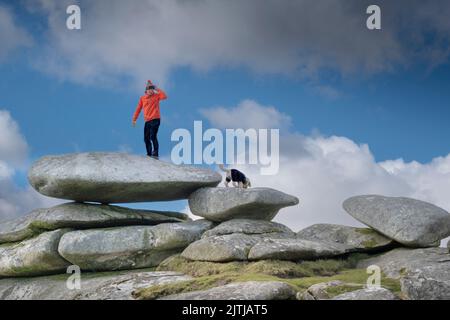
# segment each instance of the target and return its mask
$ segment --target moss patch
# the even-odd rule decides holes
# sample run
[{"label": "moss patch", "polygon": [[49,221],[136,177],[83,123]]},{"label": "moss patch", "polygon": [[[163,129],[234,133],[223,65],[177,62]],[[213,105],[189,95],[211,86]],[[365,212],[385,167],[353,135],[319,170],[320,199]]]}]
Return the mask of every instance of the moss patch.
[{"label": "moss patch", "polygon": [[369,228],[356,228],[355,231],[361,234],[366,235],[372,235],[374,236],[379,234],[374,230]]},{"label": "moss patch", "polygon": [[362,243],[362,244],[364,247],[365,248],[373,248],[378,245],[378,242],[374,239],[369,239],[371,240],[367,240]]},{"label": "moss patch", "polygon": [[[304,291],[312,285],[318,283],[339,280],[357,285],[346,285],[330,288],[330,297],[361,288],[366,284],[368,276],[365,269],[355,269],[358,261],[367,258],[367,254],[354,254],[345,258],[324,260],[308,261],[297,263],[288,261],[268,260],[253,262],[240,262],[220,263],[193,261],[186,260],[179,255],[172,256],[159,265],[156,271],[175,271],[191,275],[195,278],[187,281],[165,284],[136,290],[133,294],[136,299],[156,299],[168,295],[200,290],[204,290],[234,282],[255,281],[279,281],[289,284],[297,291]],[[400,284],[398,280],[382,277],[381,285],[397,294],[400,290]]]},{"label": "moss patch", "polygon": [[226,273],[233,272],[238,272],[243,269],[244,262],[215,263],[211,262],[191,261],[183,258],[179,255],[175,255],[170,257],[165,260],[157,267],[156,271],[174,271],[184,273],[196,277],[213,275]]},{"label": "moss patch", "polygon": [[358,285],[356,284],[352,285],[344,284],[345,285],[329,287],[326,291],[329,297],[332,298],[338,295],[357,290],[364,288],[364,286],[359,284]]},{"label": "moss patch", "polygon": [[134,298],[138,299],[147,300],[152,300],[161,297],[169,295],[192,291],[201,290],[205,290],[213,287],[227,284],[232,281],[232,277],[229,275],[216,275],[212,276],[207,276],[201,277],[191,280],[159,285],[153,286],[147,288],[143,288],[135,290],[132,294]]},{"label": "moss patch", "polygon": [[[332,281],[339,280],[346,283],[356,284],[361,285],[361,289],[365,285],[367,281],[368,275],[365,269],[348,269],[350,270],[345,270],[335,275],[328,277],[310,277],[298,279],[292,279],[290,280],[293,285],[297,286],[300,290],[304,290],[315,284],[319,283]],[[398,294],[401,290],[400,285],[400,280],[388,278],[382,275],[381,282],[381,286],[394,292],[394,294]],[[347,293],[346,288],[340,289],[336,288],[336,290],[343,290]],[[330,288],[331,292],[329,293],[333,293],[333,288]],[[351,291],[355,290],[353,287],[353,290],[348,290]]]},{"label": "moss patch", "polygon": [[191,280],[184,281],[159,285],[138,289],[133,292],[133,297],[137,299],[146,300],[150,300],[173,294],[177,294],[182,293],[201,290],[205,290],[235,282],[258,281],[280,281],[280,279],[276,277],[262,274],[238,273],[228,273],[222,274],[198,277]]},{"label": "moss patch", "polygon": [[373,248],[379,245],[385,241],[385,236],[374,230],[369,228],[356,228],[355,231],[370,238],[362,243],[363,246],[368,249]]},{"label": "moss patch", "polygon": [[[295,291],[304,291],[312,285],[319,283],[337,280],[358,285],[344,285],[331,288],[327,291],[331,298],[339,294],[356,290],[362,288],[366,283],[368,276],[365,269],[351,269],[342,271],[335,275],[326,277],[320,276],[297,278],[281,278],[271,275],[256,273],[229,273],[198,277],[191,280],[154,286],[149,287],[136,290],[132,295],[137,299],[141,299],[145,300],[156,299],[164,296],[200,290],[204,290],[234,282],[257,281],[278,281],[286,283],[292,286]],[[399,280],[382,277],[381,285],[390,290],[395,294],[399,295],[400,291],[400,284]]]},{"label": "moss patch", "polygon": [[345,258],[309,261],[297,263],[289,261],[275,260],[265,260],[254,262],[234,262],[222,263],[195,261],[191,261],[183,258],[179,255],[172,256],[161,263],[156,271],[176,271],[197,277],[228,273],[239,273],[262,274],[275,276],[281,278],[295,278],[317,276],[330,276],[335,274],[342,270],[347,269],[355,268],[359,260],[367,258],[367,254],[353,254]]}]

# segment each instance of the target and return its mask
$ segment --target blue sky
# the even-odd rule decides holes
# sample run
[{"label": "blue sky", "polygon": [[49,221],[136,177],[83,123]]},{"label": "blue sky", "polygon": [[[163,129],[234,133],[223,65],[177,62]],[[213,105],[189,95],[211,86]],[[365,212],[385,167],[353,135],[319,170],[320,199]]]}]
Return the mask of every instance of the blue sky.
[{"label": "blue sky", "polygon": [[[152,79],[167,92],[169,99],[161,103],[163,121],[159,135],[162,154],[168,155],[174,143],[170,142],[170,133],[177,128],[192,128],[194,120],[207,120],[200,113],[201,109],[221,106],[230,108],[249,98],[264,106],[272,106],[291,118],[292,126],[286,130],[310,136],[318,132],[325,137],[332,136],[346,137],[357,144],[367,144],[377,162],[402,158],[405,163],[413,161],[428,163],[435,158],[449,154],[450,125],[450,68],[447,54],[449,34],[444,32],[441,26],[428,25],[423,33],[415,29],[410,31],[422,34],[422,41],[415,44],[407,42],[397,48],[392,39],[401,41],[398,33],[406,27],[388,20],[380,35],[373,35],[360,24],[364,38],[374,37],[386,51],[372,57],[363,52],[354,57],[355,63],[348,72],[348,60],[352,61],[352,50],[333,56],[332,43],[337,43],[336,52],[343,50],[337,38],[311,46],[311,51],[320,49],[313,57],[326,51],[337,63],[327,63],[328,56],[314,65],[312,57],[299,62],[288,72],[289,64],[276,67],[283,51],[274,51],[264,56],[257,51],[249,58],[245,55],[249,49],[231,57],[227,54],[220,54],[201,65],[203,51],[198,53],[199,59],[195,58],[195,50],[187,46],[180,48],[169,42],[149,40],[152,46],[175,46],[175,50],[187,50],[186,60],[177,64],[153,47],[149,47],[148,66],[145,59],[127,69],[139,48],[130,48],[130,58],[126,59],[121,55],[113,57],[114,46],[104,55],[111,55],[110,61],[89,48],[88,60],[80,60],[84,52],[82,47],[71,56],[67,43],[60,36],[72,37],[81,46],[95,46],[96,28],[106,28],[95,14],[100,7],[77,1],[85,12],[82,31],[55,30],[56,21],[65,22],[64,4],[44,7],[50,1],[20,1],[13,3],[0,0],[0,7],[7,8],[16,30],[26,32],[31,40],[28,44],[17,44],[0,63],[0,108],[10,112],[29,146],[28,163],[46,154],[92,151],[126,151],[144,155],[142,117],[136,129],[131,127],[131,117],[145,85],[145,78]],[[150,34],[164,34],[167,29],[176,30],[177,18],[169,25],[153,25]],[[12,181],[22,189],[27,186],[25,170],[17,170]],[[93,64],[88,75],[72,75],[80,63]],[[432,52],[439,51],[439,61],[435,62],[423,53],[428,43]],[[128,41],[133,45],[147,40],[128,32]],[[361,14],[361,21],[365,20],[364,12],[342,9],[342,16]],[[309,45],[306,41],[291,49],[292,40],[285,48],[295,52]],[[379,60],[390,64],[373,70],[366,67]],[[168,208],[183,209],[185,202],[177,202]],[[229,47],[235,44],[224,41],[215,45]],[[420,8],[412,8],[411,20]],[[396,54],[386,54],[391,45]],[[208,47],[208,58],[216,52]],[[56,66],[45,67],[60,58]],[[115,9],[112,14],[115,18],[121,10]],[[166,208],[167,204],[157,204],[156,208]],[[409,51],[415,51],[416,55],[406,56]],[[268,65],[274,66],[275,70],[266,70]],[[201,49],[202,43],[191,43]],[[441,5],[448,9],[444,1],[435,6]],[[111,41],[120,41],[112,35]],[[116,30],[113,22],[111,34]],[[103,2],[106,11],[111,9]],[[339,14],[329,19],[339,19]],[[374,49],[368,45],[369,54]]]},{"label": "blue sky", "polygon": [[[161,140],[170,140],[170,133],[175,128],[182,127],[191,128],[193,120],[203,120],[197,109],[218,106],[234,106],[241,100],[250,98],[266,105],[275,106],[292,117],[294,129],[306,134],[316,129],[327,135],[343,135],[361,143],[368,143],[378,160],[401,158],[426,162],[439,155],[446,154],[449,150],[448,146],[450,110],[448,103],[450,99],[450,66],[443,66],[427,73],[421,65],[412,70],[363,81],[343,80],[338,85],[341,96],[337,98],[324,97],[305,86],[301,81],[281,76],[255,76],[244,70],[219,70],[201,75],[184,68],[171,74],[171,82],[165,89],[170,99],[161,103],[163,117],[168,119],[166,126],[161,126]],[[121,146],[127,146],[136,153],[144,152],[140,127],[132,128],[129,121],[139,98],[139,93],[120,88],[99,88],[64,82],[41,73],[30,67],[26,61],[16,59],[13,64],[1,65],[0,93],[3,106],[7,107],[20,125],[22,131],[32,148],[32,159],[49,153],[101,150],[116,150]],[[169,142],[162,145],[162,153],[169,153],[173,144]]]}]

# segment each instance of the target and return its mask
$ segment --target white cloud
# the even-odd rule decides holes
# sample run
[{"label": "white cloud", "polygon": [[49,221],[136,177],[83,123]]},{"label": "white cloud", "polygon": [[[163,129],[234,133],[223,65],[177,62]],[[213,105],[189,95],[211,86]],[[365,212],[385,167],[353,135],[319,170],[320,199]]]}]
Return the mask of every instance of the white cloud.
[{"label": "white cloud", "polygon": [[[450,13],[450,4],[446,0],[427,1],[427,10],[423,10],[422,1],[412,0],[406,4],[401,1],[378,1],[383,11],[383,31],[369,31],[365,26],[367,16],[365,12],[370,0],[330,1],[307,0],[295,1],[268,0],[262,5],[259,0],[235,1],[210,1],[152,0],[130,1],[112,0],[80,1],[82,10],[82,31],[73,31],[65,29],[66,7],[74,1],[29,0],[29,9],[42,12],[48,17],[49,26],[46,36],[49,40],[39,58],[38,64],[42,70],[73,81],[95,84],[110,84],[123,77],[134,80],[135,87],[141,90],[145,80],[150,78],[158,82],[166,81],[169,73],[175,68],[183,66],[202,72],[218,67],[244,67],[259,74],[281,73],[314,79],[319,70],[334,70],[345,75],[370,74],[394,70],[398,66],[408,66],[418,59],[433,66],[448,62],[449,53],[447,44],[450,37],[447,18]],[[316,89],[323,94],[334,96],[338,93],[328,87],[320,87]]]},{"label": "white cloud", "polygon": [[20,132],[19,128],[17,124],[12,118],[9,112],[5,110],[0,110],[0,160],[8,164],[15,166],[23,165],[27,157],[28,146],[24,138]]},{"label": "white cloud", "polygon": [[397,178],[411,186],[412,192],[409,194],[413,197],[420,198],[424,198],[431,202],[443,207],[450,212],[450,198],[448,194],[448,191],[450,187],[450,154],[445,157],[439,157],[426,164],[422,164],[415,161],[407,163],[400,159],[389,161],[381,162],[380,165]]},{"label": "white cloud", "polygon": [[7,110],[0,110],[0,221],[15,218],[25,214],[34,209],[42,207],[48,207],[63,202],[56,199],[52,199],[41,195],[30,187],[22,188],[18,187],[14,181],[14,177],[17,171],[22,171],[27,160],[28,146],[20,130],[18,125]]},{"label": "white cloud", "polygon": [[248,99],[241,102],[235,107],[228,108],[224,107],[218,107],[205,109],[201,109],[200,112],[203,116],[207,118],[212,125],[217,128],[236,128],[236,124],[238,123],[240,128],[246,129],[251,128],[259,129],[260,128],[289,128],[291,124],[291,118],[286,114],[280,112],[271,106],[263,106],[257,103],[256,101]]},{"label": "white cloud", "polygon": [[[402,160],[377,162],[367,144],[358,144],[345,137],[331,136],[327,137],[319,135],[307,136],[296,133],[289,133],[281,136],[279,174],[272,176],[260,176],[259,168],[252,166],[237,166],[251,178],[253,186],[262,186],[274,188],[297,196],[300,200],[299,206],[282,209],[275,220],[287,225],[296,231],[316,223],[333,223],[357,226],[361,224],[354,219],[342,209],[342,202],[349,197],[361,194],[380,194],[390,196],[404,196],[419,199],[433,203],[449,211],[450,207],[450,198],[447,193],[450,188],[450,155],[434,159],[430,163],[423,164],[416,162],[406,163]],[[247,120],[237,117],[234,122],[234,128],[247,124]],[[251,119],[257,115],[253,114],[246,110],[246,117]],[[266,107],[260,106],[254,109],[259,112]],[[214,110],[210,110],[209,115],[214,114]],[[220,112],[228,112],[220,108]]]},{"label": "white cloud", "polygon": [[0,5],[0,62],[3,62],[12,52],[18,48],[30,46],[32,43],[32,39],[30,35],[22,28],[18,26],[10,9],[6,6]]},{"label": "white cloud", "polygon": [[8,166],[5,162],[1,161],[0,162],[0,179],[3,179],[8,178],[12,176],[14,172],[14,170]]},{"label": "white cloud", "polygon": [[0,178],[0,222],[6,220],[14,219],[24,215],[35,209],[50,207],[67,201],[46,197],[40,194],[31,187],[21,188],[16,185],[11,177],[7,179]]}]

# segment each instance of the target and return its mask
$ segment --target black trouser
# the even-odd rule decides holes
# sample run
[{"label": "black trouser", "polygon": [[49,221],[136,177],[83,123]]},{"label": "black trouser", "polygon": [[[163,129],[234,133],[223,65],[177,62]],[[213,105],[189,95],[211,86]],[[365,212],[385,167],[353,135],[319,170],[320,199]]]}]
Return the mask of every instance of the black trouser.
[{"label": "black trouser", "polygon": [[[157,139],[157,135],[160,124],[160,119],[155,119],[148,121],[145,123],[144,132],[144,140],[146,147],[147,155],[150,156],[154,156],[158,157],[159,155],[159,144]],[[153,153],[152,150],[152,143],[153,145]]]}]

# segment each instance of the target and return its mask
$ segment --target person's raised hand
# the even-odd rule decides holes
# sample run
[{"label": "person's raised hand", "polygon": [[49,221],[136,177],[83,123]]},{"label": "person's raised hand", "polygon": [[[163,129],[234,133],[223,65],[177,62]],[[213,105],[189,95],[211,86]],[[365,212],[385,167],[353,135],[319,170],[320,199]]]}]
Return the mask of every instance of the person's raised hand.
[{"label": "person's raised hand", "polygon": [[135,127],[136,125],[136,121],[132,121],[132,126]]}]

